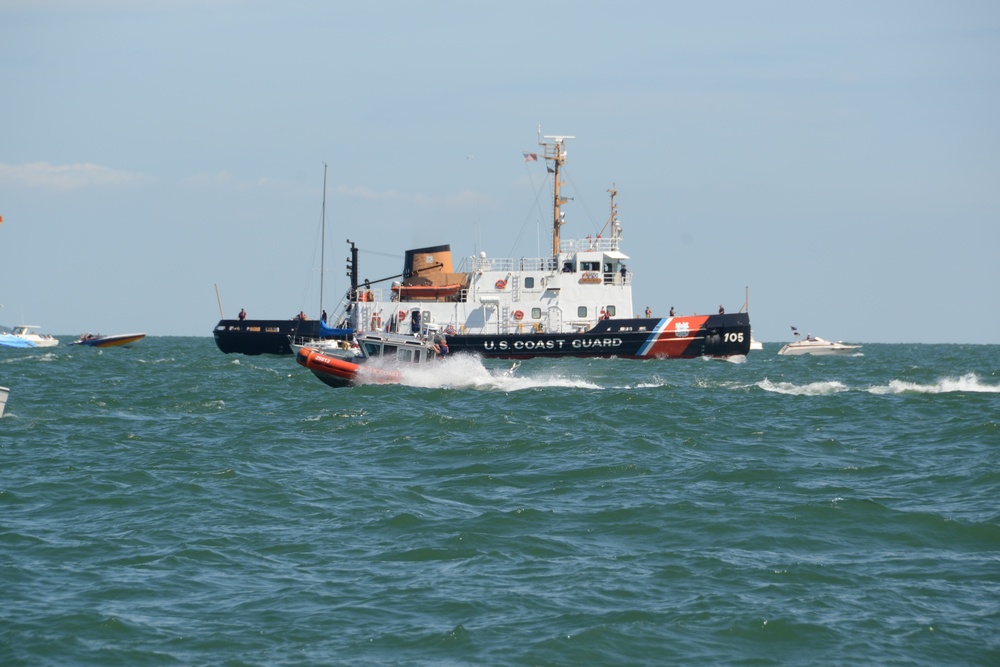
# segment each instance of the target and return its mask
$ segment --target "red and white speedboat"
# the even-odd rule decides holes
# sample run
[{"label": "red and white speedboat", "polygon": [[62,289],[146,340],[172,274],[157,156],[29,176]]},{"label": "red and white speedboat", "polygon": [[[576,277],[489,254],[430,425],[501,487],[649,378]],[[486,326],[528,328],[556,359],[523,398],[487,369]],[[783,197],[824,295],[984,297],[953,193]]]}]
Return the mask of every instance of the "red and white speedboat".
[{"label": "red and white speedboat", "polygon": [[358,355],[350,359],[336,354],[329,354],[320,349],[303,346],[297,350],[296,362],[310,370],[316,377],[329,386],[337,388],[363,384],[397,384],[402,382],[405,369],[428,365],[440,356],[439,339],[432,336],[419,336],[380,332],[373,332],[357,336]]}]

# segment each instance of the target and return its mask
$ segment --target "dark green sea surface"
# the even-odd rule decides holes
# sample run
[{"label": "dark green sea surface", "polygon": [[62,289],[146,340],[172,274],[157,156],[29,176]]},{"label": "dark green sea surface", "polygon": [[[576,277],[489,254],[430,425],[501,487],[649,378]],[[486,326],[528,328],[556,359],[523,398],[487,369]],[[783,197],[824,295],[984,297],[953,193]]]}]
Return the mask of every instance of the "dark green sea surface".
[{"label": "dark green sea surface", "polygon": [[210,338],[149,337],[134,349],[57,348],[49,350],[0,349],[0,384],[13,389],[0,428],[0,665],[1000,665],[1000,346],[864,345],[861,355],[842,358],[781,357],[774,343],[740,363],[716,361],[528,360],[508,376],[508,362],[453,358],[433,373],[407,378],[408,385],[330,389],[288,358],[221,355]]}]

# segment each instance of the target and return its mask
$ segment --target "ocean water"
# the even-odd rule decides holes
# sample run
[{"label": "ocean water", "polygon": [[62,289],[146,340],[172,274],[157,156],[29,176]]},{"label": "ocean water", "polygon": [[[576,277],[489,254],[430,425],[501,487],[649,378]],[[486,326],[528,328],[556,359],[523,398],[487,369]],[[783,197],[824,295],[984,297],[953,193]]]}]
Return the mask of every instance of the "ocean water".
[{"label": "ocean water", "polygon": [[844,358],[780,357],[775,343],[741,361],[526,360],[510,374],[511,362],[453,358],[433,372],[407,378],[407,385],[330,389],[286,357],[226,356],[207,338],[148,337],[135,349],[56,348],[51,350],[0,350],[0,384],[13,389],[0,428],[0,665],[1000,665],[1000,346],[864,345],[861,354]]}]

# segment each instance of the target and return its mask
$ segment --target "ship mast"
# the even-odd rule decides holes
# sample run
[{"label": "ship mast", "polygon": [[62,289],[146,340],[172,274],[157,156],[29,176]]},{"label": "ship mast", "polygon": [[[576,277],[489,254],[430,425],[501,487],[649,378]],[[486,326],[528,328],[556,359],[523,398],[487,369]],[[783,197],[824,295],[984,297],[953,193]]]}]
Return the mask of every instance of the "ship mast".
[{"label": "ship mast", "polygon": [[547,135],[541,138],[552,140],[552,143],[546,143],[539,140],[539,145],[544,147],[544,158],[553,163],[553,203],[553,255],[558,256],[560,249],[560,228],[564,221],[564,215],[561,211],[561,205],[569,201],[560,195],[560,187],[566,184],[560,180],[560,172],[566,158],[566,151],[564,143],[565,139],[574,139],[576,136],[564,135]]},{"label": "ship mast", "polygon": [[319,301],[320,310],[319,312],[321,318],[324,311],[323,304],[324,300],[325,264],[325,230],[326,224],[325,220],[326,210],[327,170],[327,163],[323,162],[324,167],[323,190],[322,216],[321,237],[321,259]]},{"label": "ship mast", "polygon": [[602,236],[604,232],[610,225],[611,229],[612,239],[618,239],[621,232],[620,223],[618,216],[617,204],[615,200],[618,193],[614,183],[611,188],[607,191],[610,195],[611,202],[610,209],[610,213],[609,217],[597,238]]}]

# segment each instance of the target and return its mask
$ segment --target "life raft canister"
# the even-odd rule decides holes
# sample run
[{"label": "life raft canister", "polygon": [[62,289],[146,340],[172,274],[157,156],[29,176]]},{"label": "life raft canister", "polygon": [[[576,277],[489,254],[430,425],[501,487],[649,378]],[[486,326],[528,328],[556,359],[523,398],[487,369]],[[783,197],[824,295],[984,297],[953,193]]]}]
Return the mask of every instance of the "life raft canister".
[{"label": "life raft canister", "polygon": [[495,285],[496,289],[501,290],[505,289],[506,285],[506,281],[502,279],[496,281]]},{"label": "life raft canister", "polygon": [[514,310],[513,317],[515,320],[520,321],[523,319],[524,315],[523,311],[519,310],[515,311]]}]

